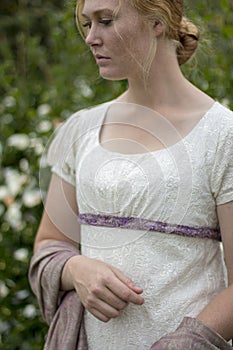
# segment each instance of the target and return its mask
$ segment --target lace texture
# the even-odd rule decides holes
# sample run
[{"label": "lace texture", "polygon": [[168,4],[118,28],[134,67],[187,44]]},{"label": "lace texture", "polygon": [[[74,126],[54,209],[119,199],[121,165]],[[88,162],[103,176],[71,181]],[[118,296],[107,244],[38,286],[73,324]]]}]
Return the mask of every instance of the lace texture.
[{"label": "lace texture", "polygon": [[[76,186],[77,199],[80,213],[124,217],[133,217],[179,225],[198,227],[210,227],[218,230],[218,221],[215,206],[233,200],[233,113],[216,102],[195,127],[182,141],[166,149],[142,154],[122,154],[107,151],[99,142],[99,132],[110,102],[75,114],[60,129],[50,148],[48,156],[49,163],[53,166],[52,170],[65,180]],[[82,254],[104,261],[120,269],[144,290],[145,303],[140,306],[130,304],[116,319],[112,319],[106,324],[99,321],[89,313],[85,311],[85,324],[88,340],[88,345],[91,350],[148,350],[155,341],[178,327],[184,316],[195,317],[210,300],[225,287],[225,272],[220,243],[216,240],[162,233],[157,231],[127,229],[120,227],[105,227],[89,225],[81,225]]]}]

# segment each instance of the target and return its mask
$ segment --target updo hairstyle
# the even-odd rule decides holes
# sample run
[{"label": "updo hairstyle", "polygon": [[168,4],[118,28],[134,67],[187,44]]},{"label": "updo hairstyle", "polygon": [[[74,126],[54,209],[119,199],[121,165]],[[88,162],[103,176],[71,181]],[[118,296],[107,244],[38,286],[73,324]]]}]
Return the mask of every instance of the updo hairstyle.
[{"label": "updo hairstyle", "polygon": [[165,34],[168,38],[174,41],[177,45],[177,56],[179,64],[181,65],[187,62],[192,56],[195,52],[197,48],[200,37],[200,33],[197,27],[193,23],[183,16],[184,12],[184,7],[183,0],[127,0],[138,12],[140,14],[145,18],[152,21],[156,20],[164,24],[166,29]]},{"label": "updo hairstyle", "polygon": [[[155,22],[158,21],[165,25],[165,36],[175,42],[176,44],[177,57],[179,65],[186,63],[196,51],[200,37],[200,33],[196,25],[183,16],[184,10],[183,0],[123,0],[124,1],[128,1],[137,11],[141,15],[147,20]],[[83,38],[85,38],[85,32],[81,24],[82,19],[82,15],[81,15],[85,0],[77,0],[76,18],[78,28]],[[119,0],[119,7],[121,2],[122,0]]]}]

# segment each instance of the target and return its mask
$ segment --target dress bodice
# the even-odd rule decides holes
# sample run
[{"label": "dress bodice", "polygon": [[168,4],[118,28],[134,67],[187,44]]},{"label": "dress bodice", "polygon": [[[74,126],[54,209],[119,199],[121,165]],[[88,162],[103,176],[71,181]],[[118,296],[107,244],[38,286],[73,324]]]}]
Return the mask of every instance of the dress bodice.
[{"label": "dress bodice", "polygon": [[[216,102],[189,134],[179,142],[168,148],[153,152],[140,154],[124,154],[108,151],[99,142],[99,134],[109,103],[76,114],[66,123],[66,127],[57,134],[48,158],[53,166],[53,171],[76,187],[78,205],[80,213],[86,213],[150,219],[167,223],[193,226],[218,228],[216,205],[222,204],[233,199],[233,163],[232,159],[233,121],[232,113]],[[143,230],[87,225],[81,225],[81,238],[82,254],[92,258],[99,259],[115,266],[121,270],[144,290],[145,303],[141,306],[129,305],[119,316],[106,324],[99,321],[89,313],[85,311],[85,323],[90,350],[126,350],[146,350],[163,335],[175,329],[185,316],[196,316],[200,311],[225,285],[224,264],[219,242],[211,239],[196,238]],[[61,143],[67,145],[61,152]]]}]

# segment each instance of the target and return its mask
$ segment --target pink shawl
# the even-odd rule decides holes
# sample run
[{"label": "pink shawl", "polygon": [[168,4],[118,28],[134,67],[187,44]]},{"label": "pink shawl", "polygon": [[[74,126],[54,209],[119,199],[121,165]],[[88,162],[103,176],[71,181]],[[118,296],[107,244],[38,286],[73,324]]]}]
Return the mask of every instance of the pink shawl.
[{"label": "pink shawl", "polygon": [[[63,267],[67,260],[71,257],[81,253],[72,245],[68,243],[59,241],[50,241],[41,245],[32,258],[29,270],[29,281],[32,289],[36,296],[44,319],[49,325],[49,329],[44,348],[44,350],[88,350],[87,340],[84,326],[83,317],[84,308],[79,299],[77,294],[74,290],[69,292],[64,292],[60,290],[60,280]],[[183,321],[176,331],[163,337],[152,345],[151,350],[229,350],[233,348],[224,339],[199,321],[193,318],[185,317]],[[122,350],[128,349],[118,349]]]},{"label": "pink shawl", "polygon": [[31,287],[37,298],[43,319],[49,324],[49,330],[46,339],[44,350],[88,350],[86,335],[83,320],[83,315],[84,309],[75,291],[63,292],[60,289],[60,281],[62,270],[67,260],[71,257],[79,254],[79,250],[69,243],[57,241],[51,241],[43,243],[32,257],[29,270],[29,280]]}]

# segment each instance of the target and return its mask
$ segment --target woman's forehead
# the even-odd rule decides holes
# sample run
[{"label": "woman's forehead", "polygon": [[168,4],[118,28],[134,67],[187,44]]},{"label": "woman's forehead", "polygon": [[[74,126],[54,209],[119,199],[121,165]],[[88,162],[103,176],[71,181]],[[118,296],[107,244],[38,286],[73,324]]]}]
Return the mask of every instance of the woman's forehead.
[{"label": "woman's forehead", "polygon": [[84,3],[84,5],[82,13],[86,14],[87,15],[93,14],[97,12],[109,11],[113,11],[117,8],[118,8],[120,1],[118,0],[85,0]]},{"label": "woman's forehead", "polygon": [[138,17],[138,11],[131,5],[129,1],[125,0],[85,0],[84,3],[83,10],[82,8],[82,13],[84,16],[89,18],[96,15],[106,14],[110,13],[111,14],[121,13],[122,16],[122,14],[126,17],[128,17],[128,21]]}]

